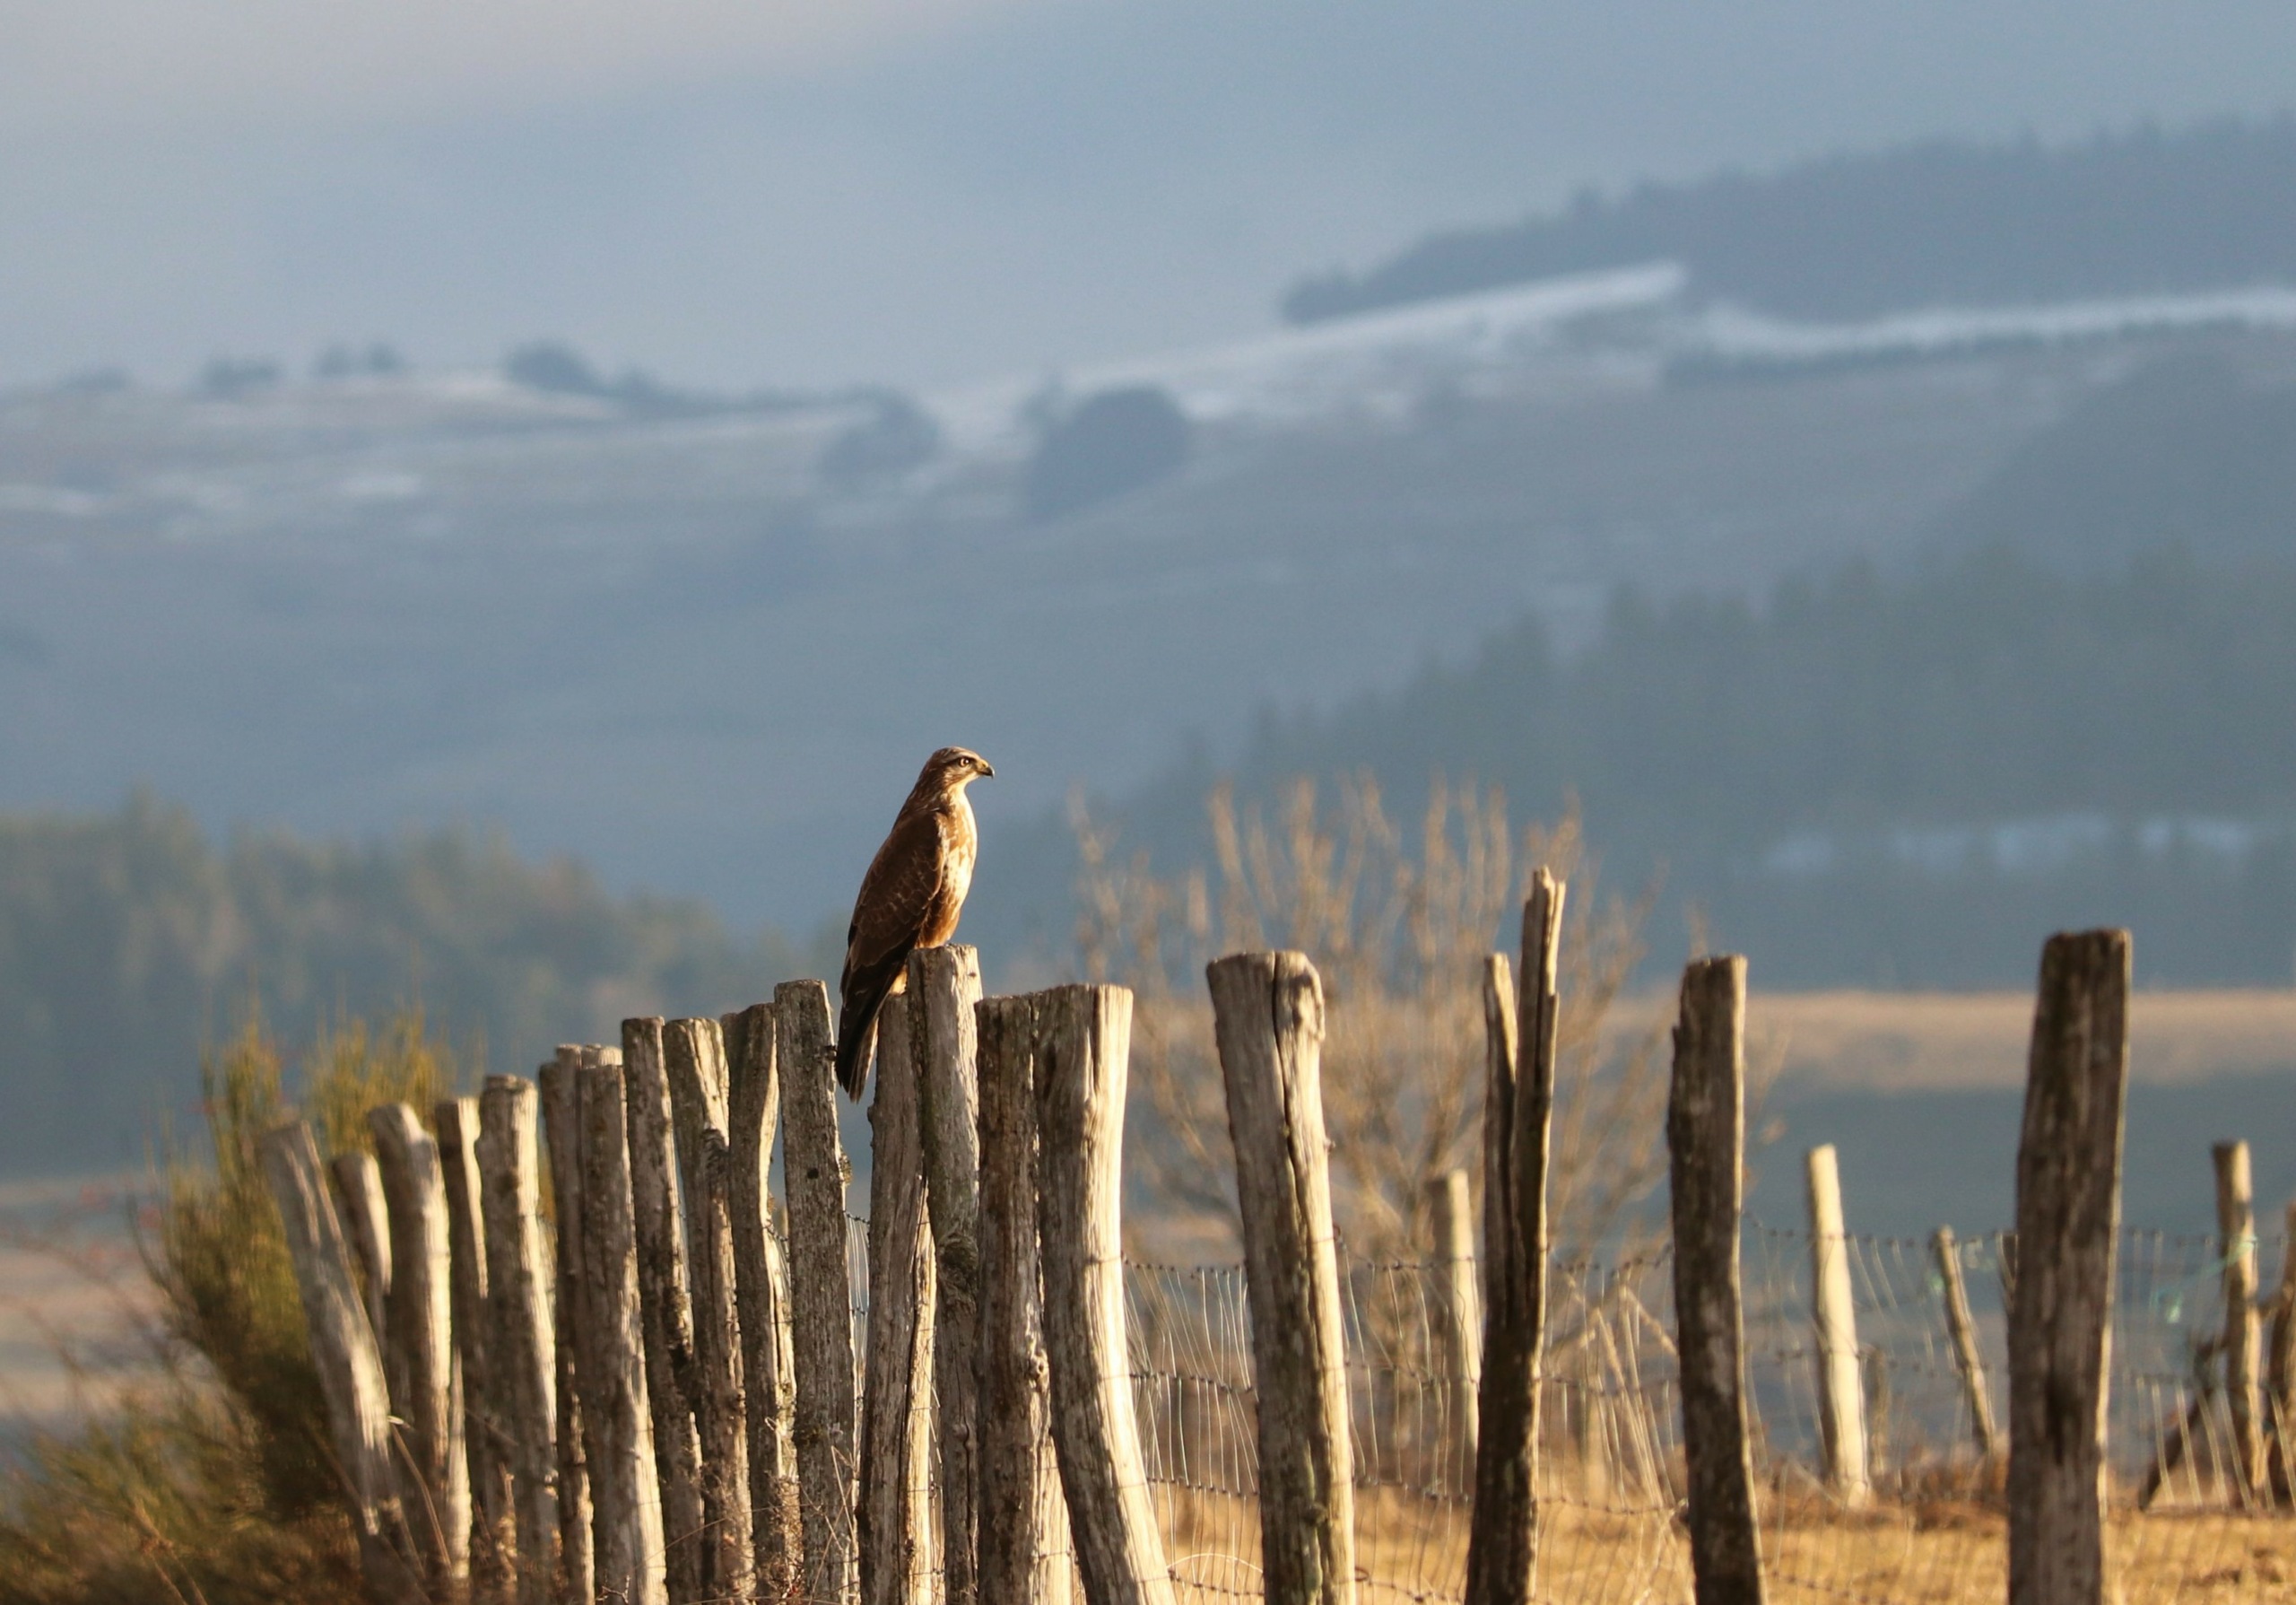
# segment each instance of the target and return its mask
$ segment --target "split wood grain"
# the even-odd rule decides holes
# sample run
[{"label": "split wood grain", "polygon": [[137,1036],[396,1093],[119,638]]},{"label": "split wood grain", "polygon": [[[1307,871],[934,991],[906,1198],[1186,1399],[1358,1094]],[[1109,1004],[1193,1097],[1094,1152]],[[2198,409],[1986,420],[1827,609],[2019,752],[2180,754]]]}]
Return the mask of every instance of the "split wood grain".
[{"label": "split wood grain", "polygon": [[1133,995],[1119,986],[1068,986],[1040,994],[1036,1091],[1039,1144],[1038,1232],[1043,1285],[1043,1317],[1052,1404],[1052,1426],[1079,1573],[1091,1605],[1172,1605],[1173,1589],[1146,1483],[1132,1393],[1126,1339],[1121,1230],[1122,1146]]},{"label": "split wood grain", "polygon": [[779,1126],[781,1102],[774,1006],[760,1003],[721,1020],[728,1061],[731,1132],[728,1198],[743,1357],[754,1570],[759,1598],[771,1605],[787,1599],[797,1582],[803,1553],[793,1434],[795,1384],[788,1286],[769,1191],[771,1154]]},{"label": "split wood grain", "polygon": [[1948,1333],[1970,1417],[1973,1437],[1980,1456],[1990,1463],[2005,1450],[1992,1401],[1977,1327],[1969,1302],[1956,1234],[1950,1226],[1941,1226],[1932,1236],[1933,1255],[1941,1278]]},{"label": "split wood grain", "polygon": [[544,1605],[561,1569],[555,1417],[557,1409],[556,1346],[552,1305],[553,1273],[541,1221],[537,1093],[534,1084],[517,1077],[490,1077],[480,1099],[479,1167],[488,1272],[489,1415],[500,1424],[513,1492],[517,1597],[521,1605]]},{"label": "split wood grain", "polygon": [[941,1505],[940,1553],[944,1605],[978,1605],[978,1402],[977,1386],[980,1321],[979,1164],[977,1006],[983,993],[976,949],[953,944],[914,952],[909,962],[912,1043],[917,1061],[920,1132],[935,1271],[935,1304],[933,1352],[937,1468]]},{"label": "split wood grain", "polygon": [[853,1587],[857,1410],[851,1296],[847,1258],[847,1190],[849,1173],[839,1133],[833,1048],[826,986],[817,980],[777,986],[774,1003],[783,1102],[785,1189],[789,1220],[790,1276],[796,1391],[794,1435],[798,1473],[804,1562],[801,1599],[843,1602]]},{"label": "split wood grain", "polygon": [[1698,1605],[1757,1605],[1765,1596],[1752,1499],[1752,1472],[1744,1380],[1740,1243],[1744,1164],[1744,1029],[1745,960],[1732,955],[1693,962],[1683,976],[1667,1118],[1681,1404],[1687,1487],[1687,1517]]},{"label": "split wood grain", "polygon": [[1042,1324],[1042,1287],[1036,1202],[1040,1186],[1036,1092],[1040,999],[1035,996],[986,998],[977,1005],[979,1295],[975,1395],[977,1409],[976,1588],[978,1601],[1018,1605],[1067,1605],[1071,1568],[1067,1512],[1051,1428],[1049,1375]]},{"label": "split wood grain", "polygon": [[588,1452],[577,1355],[587,1321],[582,1234],[583,1221],[579,1095],[578,1078],[585,1052],[579,1044],[560,1044],[553,1060],[541,1067],[538,1075],[553,1204],[554,1445],[559,1533],[553,1598],[566,1605],[588,1605],[596,1597]]},{"label": "split wood grain", "polygon": [[935,1270],[926,1211],[912,998],[905,993],[888,999],[878,1018],[876,1089],[870,1112],[872,1134],[868,1272],[869,1278],[857,1540],[862,1605],[931,1605],[933,1568],[929,1481]]},{"label": "split wood grain", "polygon": [[1352,1605],[1355,1596],[1352,1470],[1344,1349],[1320,1077],[1325,1007],[1319,977],[1304,954],[1286,952],[1228,955],[1206,968],[1236,1167],[1252,1348],[1264,1588],[1269,1605]]},{"label": "split wood grain", "polygon": [[387,1206],[379,1167],[374,1156],[362,1147],[335,1155],[329,1164],[341,1227],[366,1293],[361,1304],[380,1351],[388,1335],[387,1298],[392,1269]]},{"label": "split wood grain", "polygon": [[2264,1487],[2263,1416],[2260,1404],[2262,1359],[2260,1318],[2257,1306],[2257,1272],[2251,1160],[2248,1143],[2237,1140],[2213,1145],[2224,1310],[2222,1341],[2226,1394],[2233,1439],[2231,1446],[2238,1492],[2245,1504],[2253,1502]]},{"label": "split wood grain", "polygon": [[259,1158],[272,1194],[278,1206],[328,1419],[330,1443],[351,1509],[366,1588],[378,1605],[421,1605],[426,1598],[422,1566],[401,1497],[401,1479],[392,1441],[387,1383],[371,1325],[365,1315],[341,1226],[329,1195],[315,1138],[308,1123],[297,1121],[268,1132],[259,1140]]},{"label": "split wood grain", "polygon": [[480,1100],[474,1096],[439,1100],[432,1109],[449,1224],[451,1332],[461,1378],[462,1428],[471,1494],[469,1550],[472,1592],[479,1601],[498,1599],[509,1591],[516,1546],[507,1437],[495,1409],[495,1392],[490,1365],[488,1280],[478,1149],[481,1130]]},{"label": "split wood grain", "polygon": [[747,1460],[747,1435],[730,1206],[727,1074],[721,1026],[715,1018],[683,1018],[668,1022],[664,1037],[679,1170],[683,1179],[694,1361],[688,1400],[700,1447],[702,1594],[709,1601],[747,1601],[755,1590]]},{"label": "split wood grain", "polygon": [[2017,1166],[2017,1251],[2009,1327],[2010,1451],[2007,1484],[2010,1605],[2100,1605],[2105,1595],[2104,1525],[2105,1419],[2126,1068],[2126,1007],[2132,949],[2126,931],[2099,930],[2049,938],[2042,955]]}]

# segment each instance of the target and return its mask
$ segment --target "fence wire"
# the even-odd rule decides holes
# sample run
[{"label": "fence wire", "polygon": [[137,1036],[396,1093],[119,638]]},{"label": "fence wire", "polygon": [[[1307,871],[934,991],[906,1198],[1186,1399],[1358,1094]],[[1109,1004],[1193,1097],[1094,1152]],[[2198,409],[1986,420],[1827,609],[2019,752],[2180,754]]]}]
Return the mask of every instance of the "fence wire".
[{"label": "fence wire", "polygon": [[[1810,1234],[1749,1224],[1744,1251],[1745,1356],[1764,1566],[1774,1599],[1861,1602],[1998,1601],[2006,1589],[2006,1535],[1999,1462],[1986,1460],[1946,1322],[1944,1278],[1929,1242],[1854,1235],[1848,1242],[1860,1352],[1871,1495],[1853,1501],[1823,1480]],[[2120,1240],[2109,1402],[2109,1563],[2115,1589],[2126,1601],[2296,1600],[2296,1521],[2241,1479],[2222,1358],[2223,1257],[2214,1239],[2130,1230]],[[1569,1605],[1690,1601],[1692,1579],[1683,1513],[1670,1259],[1648,1258],[1550,1270],[1535,1598]],[[1352,1261],[1341,1262],[1354,1477],[1358,1596],[1369,1601],[1458,1601],[1464,1592],[1474,1462],[1474,1376],[1457,1347],[1454,1266]],[[1126,1262],[1126,1292],[1135,1404],[1155,1510],[1178,1600],[1216,1605],[1262,1598],[1249,1314],[1241,1268]],[[2006,1305],[2013,1280],[2013,1241],[1992,1233],[1956,1245],[1995,1417],[2007,1433]],[[866,1304],[866,1228],[849,1234],[857,1356]],[[2283,1243],[2259,1242],[2261,1263],[2278,1265]]]}]

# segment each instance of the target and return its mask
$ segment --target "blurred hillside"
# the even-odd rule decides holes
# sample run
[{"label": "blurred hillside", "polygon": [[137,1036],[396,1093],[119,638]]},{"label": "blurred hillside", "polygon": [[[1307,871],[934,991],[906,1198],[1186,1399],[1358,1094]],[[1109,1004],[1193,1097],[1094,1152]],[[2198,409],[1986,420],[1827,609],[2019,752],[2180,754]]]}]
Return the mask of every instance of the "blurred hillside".
[{"label": "blurred hillside", "polygon": [[1612,197],[1584,190],[1570,208],[1505,226],[1436,233],[1361,274],[1336,273],[1303,280],[1283,297],[1285,316],[1303,322],[1660,258],[1684,264],[1695,292],[1785,316],[1843,320],[1917,307],[1996,305],[2186,290],[2296,278],[2296,118],[2257,124],[2224,121],[2169,133],[2150,127],[2065,148],[1941,142],[1806,162],[1769,173],[1727,172],[1691,183],[1640,185]]},{"label": "blurred hillside", "polygon": [[352,846],[257,832],[213,843],[182,810],[140,796],[113,814],[92,816],[0,815],[0,1173],[22,1173],[135,1162],[168,1117],[188,1131],[201,1051],[229,1035],[252,1004],[289,1045],[307,1043],[325,1022],[380,1016],[417,999],[437,1028],[512,1069],[561,1040],[611,1040],[626,1015],[717,1012],[822,962],[770,935],[753,943],[735,939],[709,910],[692,901],[610,894],[578,864],[522,859],[499,838],[450,830]]}]

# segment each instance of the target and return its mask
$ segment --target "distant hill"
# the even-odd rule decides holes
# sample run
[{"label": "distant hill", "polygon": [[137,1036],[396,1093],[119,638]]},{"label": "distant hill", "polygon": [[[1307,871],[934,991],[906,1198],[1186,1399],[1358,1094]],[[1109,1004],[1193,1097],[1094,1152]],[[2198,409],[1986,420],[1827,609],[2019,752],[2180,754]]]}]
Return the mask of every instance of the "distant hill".
[{"label": "distant hill", "polygon": [[[2156,981],[2287,983],[2296,944],[2296,746],[2283,738],[2296,696],[2296,563],[2206,566],[2171,550],[2090,576],[2066,575],[1993,548],[1895,580],[1861,565],[1778,587],[1765,607],[1693,594],[1658,603],[1622,590],[1591,648],[1565,656],[1534,620],[1490,638],[1458,667],[1430,666],[1393,693],[1364,697],[1328,715],[1267,716],[1231,766],[1199,754],[1118,806],[1119,853],[1144,847],[1165,869],[1209,861],[1203,798],[1223,769],[1244,797],[1270,799],[1288,777],[1377,773],[1396,818],[1413,818],[1434,772],[1503,785],[1519,818],[1553,817],[1576,796],[1618,891],[1664,870],[1670,907],[1696,903],[1719,940],[1753,954],[1767,984],[2019,984],[2048,929],[2074,923],[2135,923],[2141,973]],[[1065,874],[1061,830],[1050,824],[1004,850],[1049,888]]]},{"label": "distant hill", "polygon": [[109,816],[0,816],[0,1171],[43,1170],[139,1159],[164,1110],[182,1127],[203,1045],[228,1033],[252,1002],[291,1050],[308,1042],[325,1018],[379,1017],[419,998],[433,1026],[459,1044],[483,1042],[491,1069],[526,1070],[560,1040],[596,1040],[628,1014],[716,1012],[763,997],[806,962],[778,938],[737,940],[698,902],[610,894],[578,864],[522,860],[497,839],[447,831],[353,846],[249,833],[216,845],[181,811],[141,796]]},{"label": "distant hill", "polygon": [[1284,316],[1300,323],[1561,275],[1669,258],[1689,269],[1693,291],[1786,316],[1845,319],[1922,306],[2005,304],[2296,280],[2296,118],[2257,124],[2216,122],[2170,134],[2148,127],[2065,148],[1931,142],[1877,153],[1829,157],[1763,175],[1730,171],[1685,184],[1644,184],[1613,198],[1585,191],[1569,209],[1507,225],[1438,232],[1363,273],[1335,272],[1302,280],[1283,297]]}]

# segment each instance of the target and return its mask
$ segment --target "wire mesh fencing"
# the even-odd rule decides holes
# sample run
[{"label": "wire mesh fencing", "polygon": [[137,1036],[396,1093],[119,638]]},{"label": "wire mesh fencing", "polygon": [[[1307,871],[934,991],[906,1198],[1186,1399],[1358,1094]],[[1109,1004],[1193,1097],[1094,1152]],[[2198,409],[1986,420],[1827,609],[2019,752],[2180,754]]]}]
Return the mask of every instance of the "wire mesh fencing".
[{"label": "wire mesh fencing", "polygon": [[[1775,1599],[1878,1602],[1999,1600],[2006,1587],[2006,1537],[1999,1459],[1982,1452],[1970,1390],[1947,1327],[1944,1278],[1934,1242],[1849,1237],[1870,1492],[1848,1497],[1824,1477],[1810,1234],[1749,1223],[1744,1244],[1744,1349],[1765,1570]],[[2266,1467],[2244,1478],[2223,1365],[2222,1253],[2213,1239],[2128,1230],[2120,1238],[2109,1411],[2109,1557],[2121,1598],[2171,1601],[2296,1600],[2296,1520],[2274,1505]],[[1537,1599],[1577,1605],[1691,1599],[1669,1257],[1657,1255],[1552,1268],[1540,1433]],[[1354,1473],[1358,1596],[1369,1601],[1446,1601],[1463,1598],[1474,1476],[1476,1383],[1472,1348],[1461,1353],[1457,1266],[1350,1260],[1341,1262]],[[1135,1405],[1155,1511],[1178,1600],[1210,1604],[1261,1599],[1250,1318],[1241,1268],[1127,1262],[1126,1282]],[[1975,1328],[1982,1385],[2006,1442],[2006,1311],[2015,1255],[2008,1235],[1990,1233],[1954,1245]],[[865,1230],[851,1234],[857,1319],[865,1309]],[[2262,1438],[2277,1437],[2267,1401]],[[2283,1243],[2258,1244],[2274,1264]]]}]

